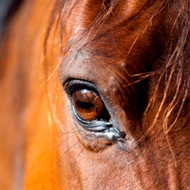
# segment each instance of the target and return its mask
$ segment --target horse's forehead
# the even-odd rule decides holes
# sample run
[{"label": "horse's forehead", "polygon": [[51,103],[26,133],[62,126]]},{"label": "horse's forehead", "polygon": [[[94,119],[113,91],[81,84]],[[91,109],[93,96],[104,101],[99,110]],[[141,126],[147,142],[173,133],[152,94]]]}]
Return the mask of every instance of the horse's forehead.
[{"label": "horse's forehead", "polygon": [[[147,50],[154,36],[154,32],[149,32],[146,35],[146,30],[149,26],[149,22],[154,14],[160,7],[159,1],[141,1],[137,0],[129,1],[117,1],[111,14],[107,17],[107,10],[109,13],[109,8],[111,5],[103,8],[102,6],[106,6],[104,1],[84,0],[85,1],[73,2],[70,9],[66,24],[66,31],[68,39],[67,45],[72,51],[68,54],[68,56],[78,58],[74,60],[64,61],[63,64],[68,63],[76,64],[81,68],[80,64],[86,64],[87,62],[89,68],[91,67],[96,69],[96,65],[100,68],[110,65],[118,70],[123,62],[129,63],[133,63],[131,66],[135,65],[143,60],[140,54],[145,54],[146,48]],[[139,16],[134,19],[130,18],[143,12],[143,16]],[[149,11],[141,11],[148,5]],[[142,69],[134,72],[143,72]],[[141,37],[143,33],[143,40]],[[154,29],[154,26],[150,27]],[[126,55],[128,61],[126,61]]]},{"label": "horse's forehead", "polygon": [[[86,0],[82,1],[78,1],[71,3],[70,8],[69,14],[67,22],[68,23],[67,27],[67,31],[73,35],[76,35],[80,33],[80,32],[105,19],[104,25],[104,29],[109,29],[115,25],[116,25],[124,21],[129,20],[144,9],[147,6],[152,7],[156,6],[155,7],[159,4],[159,0],[157,1],[153,1],[149,0],[147,4],[147,0],[131,0],[125,1],[127,0],[113,1],[107,1],[99,0],[101,1],[91,0]],[[150,13],[145,11],[147,15]]]}]

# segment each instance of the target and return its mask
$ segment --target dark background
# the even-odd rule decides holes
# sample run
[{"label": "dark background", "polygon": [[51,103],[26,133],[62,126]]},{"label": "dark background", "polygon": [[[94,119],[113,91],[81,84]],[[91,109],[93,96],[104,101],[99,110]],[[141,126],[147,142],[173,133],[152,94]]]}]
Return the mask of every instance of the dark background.
[{"label": "dark background", "polygon": [[24,0],[0,0],[0,36],[2,35],[4,27],[5,27],[9,20],[15,12],[19,7],[23,1]]}]

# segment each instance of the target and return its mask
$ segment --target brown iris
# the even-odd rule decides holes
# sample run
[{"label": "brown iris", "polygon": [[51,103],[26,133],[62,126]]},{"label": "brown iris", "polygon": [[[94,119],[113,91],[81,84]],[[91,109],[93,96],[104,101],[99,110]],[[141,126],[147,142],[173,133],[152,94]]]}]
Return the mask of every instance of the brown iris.
[{"label": "brown iris", "polygon": [[92,120],[96,119],[102,114],[103,108],[103,104],[98,94],[97,93],[90,90],[84,89],[76,91],[72,95],[72,100],[76,113],[84,120]]}]

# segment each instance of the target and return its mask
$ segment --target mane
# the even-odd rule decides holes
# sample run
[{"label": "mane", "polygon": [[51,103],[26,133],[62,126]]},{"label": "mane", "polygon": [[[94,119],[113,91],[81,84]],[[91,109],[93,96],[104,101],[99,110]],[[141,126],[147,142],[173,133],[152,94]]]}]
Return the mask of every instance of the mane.
[{"label": "mane", "polygon": [[[144,113],[145,116],[149,110],[150,111],[154,104],[157,97],[157,93],[160,86],[162,80],[164,80],[165,84],[161,101],[156,114],[153,120],[152,124],[145,133],[139,140],[140,141],[146,137],[150,130],[152,130],[156,123],[161,116],[162,120],[162,124],[164,133],[168,141],[169,147],[172,153],[168,138],[168,134],[171,130],[179,118],[184,105],[188,103],[190,76],[190,63],[189,65],[190,59],[190,6],[188,0],[176,1],[178,0],[163,0],[160,4],[160,6],[154,16],[153,14],[151,19],[156,15],[160,13],[166,6],[171,6],[172,4],[176,4],[177,11],[178,13],[172,28],[171,33],[171,43],[170,45],[171,49],[169,50],[167,59],[164,64],[164,67],[159,70],[147,72],[148,73],[137,73],[131,77],[137,77],[136,82],[128,85],[132,85],[141,81],[147,78],[155,75],[159,76],[158,79],[156,88],[154,93]],[[60,44],[60,57],[57,69],[66,57],[70,56],[70,53],[74,47],[78,46],[78,53],[88,44],[96,38],[98,38],[97,32],[112,13],[119,0],[103,0],[102,3],[101,8],[98,14],[91,25],[87,29],[83,31],[82,35],[73,43],[73,39],[68,39],[66,50],[63,50],[62,44]],[[71,13],[72,9],[76,6],[79,1],[73,1],[73,3],[67,0],[61,1],[58,0],[56,3],[51,16],[45,42],[44,43],[44,49],[46,49],[46,45],[49,33],[54,22],[59,22],[60,34],[60,42],[62,42],[63,34],[65,30],[65,24]],[[178,34],[177,42],[174,43],[174,35]],[[171,82],[176,80],[176,85],[172,87]],[[170,119],[171,115],[174,119],[171,123]],[[58,14],[58,19],[56,19],[56,14]],[[173,93],[171,99],[171,89]],[[149,28],[147,26],[145,29]],[[137,42],[135,41],[133,45]],[[174,113],[175,117],[173,115]]]}]

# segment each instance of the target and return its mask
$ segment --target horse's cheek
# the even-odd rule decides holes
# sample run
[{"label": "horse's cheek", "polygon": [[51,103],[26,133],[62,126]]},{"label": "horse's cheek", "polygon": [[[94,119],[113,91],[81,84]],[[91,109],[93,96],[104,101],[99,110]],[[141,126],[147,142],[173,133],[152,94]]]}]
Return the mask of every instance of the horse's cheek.
[{"label": "horse's cheek", "polygon": [[[30,102],[29,108],[27,111],[27,116],[25,121],[24,134],[25,138],[24,139],[25,144],[24,149],[24,159],[25,165],[23,174],[23,179],[24,183],[23,185],[24,189],[39,189],[58,188],[57,175],[59,171],[55,170],[58,158],[57,151],[54,147],[56,146],[56,142],[54,138],[55,129],[54,128],[55,123],[51,117],[51,111],[47,95],[44,94],[41,98],[37,99],[33,98],[33,101]],[[38,90],[37,94],[44,93],[42,92],[46,89],[42,87],[42,88]]]}]

